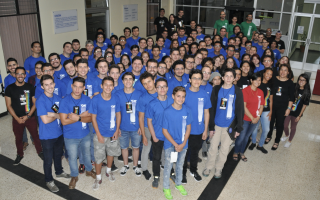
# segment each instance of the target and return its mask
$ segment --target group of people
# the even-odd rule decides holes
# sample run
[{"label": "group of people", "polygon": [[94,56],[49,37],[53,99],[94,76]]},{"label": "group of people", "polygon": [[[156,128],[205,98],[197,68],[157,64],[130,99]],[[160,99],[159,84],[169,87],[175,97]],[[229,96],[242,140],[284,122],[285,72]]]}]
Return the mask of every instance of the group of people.
[{"label": "group of people", "polygon": [[[97,190],[102,183],[102,167],[106,166],[105,175],[112,182],[116,181],[114,173],[118,169],[114,163],[114,156],[124,162],[119,175],[124,176],[129,172],[131,162],[133,173],[139,177],[143,175],[148,180],[152,177],[148,169],[149,159],[152,160],[153,188],[158,188],[161,168],[163,169],[163,191],[166,198],[171,200],[170,179],[175,183],[175,188],[184,196],[188,194],[183,185],[187,183],[187,170],[196,181],[202,181],[201,175],[208,178],[212,170],[216,179],[220,178],[230,148],[235,138],[234,160],[248,161],[244,151],[251,135],[250,151],[255,148],[263,153],[269,152],[262,146],[271,141],[274,125],[276,129],[276,137],[271,150],[277,150],[280,141],[287,141],[284,147],[289,147],[294,137],[297,125],[309,103],[310,95],[309,77],[305,74],[300,75],[294,85],[289,57],[279,55],[284,47],[278,45],[279,31],[275,40],[269,40],[270,35],[259,34],[251,22],[252,15],[247,15],[247,21],[237,25],[235,17],[229,25],[224,12],[221,12],[221,19],[215,23],[215,36],[203,35],[201,26],[192,21],[187,32],[184,26],[183,11],[179,11],[179,17],[170,15],[169,20],[164,21],[164,10],[160,9],[160,19],[156,19],[158,34],[155,45],[152,38],[139,38],[139,27],[125,28],[123,36],[112,35],[110,39],[106,38],[102,28],[98,28],[95,40],[87,40],[84,48],[80,48],[80,43],[77,39],[63,44],[63,54],[51,53],[47,60],[41,56],[41,45],[38,41],[31,44],[32,55],[26,59],[22,68],[14,58],[7,59],[7,69],[9,74],[5,79],[5,96],[7,108],[12,117],[13,131],[16,139],[17,155],[13,165],[18,165],[24,157],[23,151],[27,148],[28,142],[25,129],[28,129],[39,156],[44,162],[45,183],[52,192],[59,192],[52,175],[52,163],[54,163],[56,178],[70,178],[69,189],[74,189],[78,180],[78,175],[84,173],[94,179],[93,189]],[[199,153],[202,148],[202,158],[206,161],[204,170],[198,174]],[[63,156],[68,160],[71,173],[67,174],[63,170],[61,160]],[[173,28],[167,28],[166,22],[179,21]],[[256,138],[261,123],[261,137]],[[287,127],[291,124],[291,130]]]}]

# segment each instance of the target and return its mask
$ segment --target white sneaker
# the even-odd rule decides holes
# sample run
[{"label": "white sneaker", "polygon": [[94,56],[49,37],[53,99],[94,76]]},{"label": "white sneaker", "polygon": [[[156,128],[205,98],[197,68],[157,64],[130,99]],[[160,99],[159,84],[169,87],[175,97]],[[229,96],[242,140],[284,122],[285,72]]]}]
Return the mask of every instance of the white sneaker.
[{"label": "white sneaker", "polygon": [[282,140],[283,142],[287,140],[289,138],[285,136],[281,138],[281,142]]},{"label": "white sneaker", "polygon": [[135,173],[136,176],[139,177],[141,176],[141,172],[140,168],[139,168],[136,166],[134,166],[133,169]]},{"label": "white sneaker", "polygon": [[123,166],[120,171],[120,175],[123,176],[125,176],[127,172],[129,169],[129,167]]},{"label": "white sneaker", "polygon": [[95,179],[93,186],[92,185],[93,190],[98,190],[102,182],[102,179],[100,180]]},{"label": "white sneaker", "polygon": [[291,144],[291,142],[287,141],[284,146],[285,148],[289,148]]}]

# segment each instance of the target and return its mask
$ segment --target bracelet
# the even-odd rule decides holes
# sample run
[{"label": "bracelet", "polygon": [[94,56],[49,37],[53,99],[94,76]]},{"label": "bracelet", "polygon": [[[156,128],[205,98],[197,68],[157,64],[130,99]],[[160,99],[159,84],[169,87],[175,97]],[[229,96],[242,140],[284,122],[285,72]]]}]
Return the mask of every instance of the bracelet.
[{"label": "bracelet", "polygon": [[291,109],[288,105],[287,109],[291,110]]}]

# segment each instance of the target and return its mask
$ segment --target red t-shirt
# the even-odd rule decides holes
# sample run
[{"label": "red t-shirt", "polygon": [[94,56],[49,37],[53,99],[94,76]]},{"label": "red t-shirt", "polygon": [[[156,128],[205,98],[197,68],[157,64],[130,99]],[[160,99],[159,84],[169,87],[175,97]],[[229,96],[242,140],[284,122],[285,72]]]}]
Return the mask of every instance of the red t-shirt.
[{"label": "red t-shirt", "polygon": [[[242,90],[244,102],[246,102],[246,106],[249,111],[254,118],[256,118],[259,113],[259,108],[264,105],[264,94],[262,90],[258,88],[256,89],[258,90],[254,91],[251,88],[251,86],[249,86]],[[252,121],[251,120],[245,113],[244,118],[244,120],[248,121]]]}]

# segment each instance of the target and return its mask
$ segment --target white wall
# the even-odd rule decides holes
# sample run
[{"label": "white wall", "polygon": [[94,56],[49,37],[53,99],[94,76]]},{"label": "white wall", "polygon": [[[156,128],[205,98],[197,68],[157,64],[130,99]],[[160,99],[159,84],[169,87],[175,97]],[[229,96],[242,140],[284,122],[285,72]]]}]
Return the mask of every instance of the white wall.
[{"label": "white wall", "polygon": [[[2,47],[1,36],[0,37],[0,68],[2,80],[2,83],[4,83],[4,79],[7,75],[6,70],[6,63],[5,61]],[[0,114],[7,111],[6,104],[5,106],[5,101],[4,96],[3,98],[0,94]]]},{"label": "white wall", "polygon": [[[63,43],[67,41],[71,42],[74,39],[79,39],[81,47],[85,47],[86,35],[86,22],[85,9],[85,5],[84,1],[80,0],[39,0],[39,7],[40,13],[42,34],[43,38],[43,42],[45,58],[47,59],[48,55],[53,52],[62,53]],[[69,10],[73,9],[77,9],[78,21],[78,30],[70,32],[58,34],[54,34],[53,16],[52,11]]]}]

